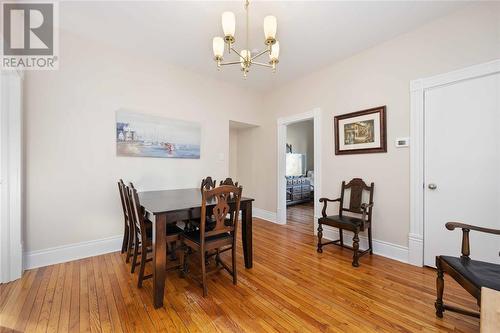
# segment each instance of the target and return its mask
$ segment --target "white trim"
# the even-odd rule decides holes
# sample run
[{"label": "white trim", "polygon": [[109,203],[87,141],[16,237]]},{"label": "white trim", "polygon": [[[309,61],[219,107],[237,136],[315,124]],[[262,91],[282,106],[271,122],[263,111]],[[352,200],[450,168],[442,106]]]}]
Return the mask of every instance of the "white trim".
[{"label": "white trim", "polygon": [[253,208],[252,212],[254,217],[268,221],[274,223],[280,224],[277,219],[277,213],[258,208]]},{"label": "white trim", "polygon": [[0,76],[1,140],[1,182],[0,225],[0,283],[12,281],[21,277],[23,265],[22,258],[23,251],[22,236],[22,178],[23,173],[22,164],[22,85],[23,73],[15,71],[2,71]]},{"label": "white trim", "polygon": [[[314,133],[314,194],[315,198],[321,197],[322,193],[321,178],[322,180],[322,162],[321,157],[322,151],[321,128],[322,123],[321,118],[322,113],[320,108],[316,108],[310,111],[286,117],[277,118],[277,211],[276,215],[278,224],[286,224],[287,220],[286,215],[286,182],[285,178],[286,144],[286,126],[298,122],[310,119],[313,119]],[[314,225],[314,230],[316,230],[317,222],[317,218],[320,214],[321,209],[318,200],[314,200],[314,210],[315,214]]]},{"label": "white trim", "polygon": [[430,77],[411,81],[410,84],[411,102],[410,109],[410,167],[410,230],[408,238],[409,248],[409,263],[419,266],[423,266],[424,232],[424,185],[425,180],[424,175],[424,108],[425,94],[426,90],[478,77],[500,73],[500,59],[493,61]]},{"label": "white trim", "polygon": [[[408,263],[409,253],[409,249],[406,247],[400,245],[394,244],[379,240],[374,239],[372,240],[373,246],[373,253],[379,255],[402,262]],[[339,238],[339,234],[337,229],[324,226],[323,234],[323,238],[330,240],[335,240]],[[352,233],[344,230],[343,234],[344,238],[344,245],[352,244]],[[359,236],[360,240],[360,249],[368,249],[368,241],[367,237],[363,236]],[[361,261],[364,259],[360,259]]]},{"label": "white trim", "polygon": [[24,260],[25,264],[25,269],[31,269],[80,259],[104,254],[119,251],[121,250],[123,236],[119,235],[102,239],[60,246],[36,251],[26,252]]}]

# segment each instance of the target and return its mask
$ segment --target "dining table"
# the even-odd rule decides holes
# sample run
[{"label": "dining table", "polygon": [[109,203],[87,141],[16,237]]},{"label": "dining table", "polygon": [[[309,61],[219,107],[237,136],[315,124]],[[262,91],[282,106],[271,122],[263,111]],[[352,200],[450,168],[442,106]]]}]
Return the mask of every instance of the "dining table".
[{"label": "dining table", "polygon": [[[153,264],[153,301],[155,309],[163,306],[163,303],[168,256],[167,255],[166,226],[170,223],[176,223],[193,219],[199,219],[201,215],[202,196],[202,192],[200,188],[190,188],[186,189],[177,189],[167,190],[145,191],[139,193],[139,201],[148,219],[152,222]],[[240,201],[241,221],[241,231],[242,243],[245,267],[248,269],[252,268],[253,263],[252,252],[252,203],[255,199],[242,197]],[[212,208],[216,203],[214,198],[207,200],[207,209]],[[229,201],[229,205],[235,204]]]}]

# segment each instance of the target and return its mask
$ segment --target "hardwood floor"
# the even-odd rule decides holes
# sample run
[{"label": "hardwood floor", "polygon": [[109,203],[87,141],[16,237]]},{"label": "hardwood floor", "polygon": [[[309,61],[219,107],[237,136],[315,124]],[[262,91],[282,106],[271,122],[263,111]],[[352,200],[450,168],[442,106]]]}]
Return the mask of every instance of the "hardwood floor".
[{"label": "hardwood floor", "polygon": [[287,207],[287,226],[295,231],[304,235],[312,235],[314,231],[313,217],[314,217],[314,202],[307,202],[309,203],[304,203],[293,205]]},{"label": "hardwood floor", "polygon": [[[361,266],[355,269],[351,265],[351,252],[330,246],[325,247],[323,255],[316,253],[315,239],[312,234],[312,210],[301,211],[297,205],[289,211],[289,224],[282,226],[254,218],[254,269],[244,270],[241,245],[238,250],[238,285],[234,287],[228,274],[221,272],[210,277],[208,286],[209,296],[202,298],[202,289],[190,279],[182,279],[174,272],[168,273],[164,308],[155,311],[152,304],[151,280],[147,280],[143,289],[136,288],[137,274],[132,275],[119,252],[27,271],[20,280],[0,286],[0,331],[35,332],[155,332],[376,332],[478,332],[479,320],[446,311],[443,320],[434,316],[435,284],[435,273],[432,269],[415,267],[375,255],[361,259]],[[449,302],[475,309],[474,300],[449,278],[446,278],[445,299]]]}]

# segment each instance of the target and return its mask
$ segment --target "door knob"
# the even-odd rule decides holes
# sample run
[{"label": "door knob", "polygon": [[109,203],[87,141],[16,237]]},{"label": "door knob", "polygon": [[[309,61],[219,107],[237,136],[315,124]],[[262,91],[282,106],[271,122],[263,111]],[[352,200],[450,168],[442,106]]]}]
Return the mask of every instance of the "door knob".
[{"label": "door knob", "polygon": [[434,190],[437,188],[437,185],[433,183],[430,183],[428,186],[429,189]]}]

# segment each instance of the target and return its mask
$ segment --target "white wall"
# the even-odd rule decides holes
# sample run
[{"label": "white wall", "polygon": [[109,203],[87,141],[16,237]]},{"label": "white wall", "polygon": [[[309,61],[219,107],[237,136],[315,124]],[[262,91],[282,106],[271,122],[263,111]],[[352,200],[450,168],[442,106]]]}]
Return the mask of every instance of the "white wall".
[{"label": "white wall", "polygon": [[[500,57],[500,3],[483,3],[432,22],[418,29],[355,55],[343,61],[318,71],[271,92],[265,99],[268,115],[264,126],[259,129],[256,145],[263,145],[267,142],[267,149],[261,151],[258,159],[266,160],[267,169],[276,171],[276,147],[268,143],[276,138],[276,118],[301,113],[319,107],[322,111],[322,147],[323,195],[334,198],[339,195],[341,181],[356,177],[362,177],[368,182],[375,182],[374,238],[398,245],[407,246],[409,226],[409,149],[394,148],[395,138],[409,136],[410,103],[409,84],[411,80],[449,71]],[[334,156],[333,116],[373,107],[387,104],[388,153]],[[266,188],[256,194],[262,209],[276,212],[276,172],[266,173],[258,173],[261,184]]]},{"label": "white wall", "polygon": [[292,152],[295,153],[304,154],[306,157],[306,171],[310,170],[314,170],[314,124],[312,120],[307,120],[287,125],[287,144],[292,144]]},{"label": "white wall", "polygon": [[[228,177],[229,119],[257,124],[262,121],[256,110],[262,109],[260,96],[218,81],[211,80],[152,59],[135,57],[101,44],[97,44],[63,32],[61,36],[60,69],[56,71],[27,72],[25,83],[26,194],[26,223],[25,250],[31,251],[104,238],[122,234],[123,222],[116,181],[120,178],[133,182],[140,190],[174,188],[198,187],[201,178],[209,175],[217,179]],[[201,160],[117,157],[115,151],[115,110],[125,108],[145,113],[193,121],[202,122]],[[223,160],[219,160],[219,154],[223,154]]]},{"label": "white wall", "polygon": [[238,150],[237,152],[238,146],[238,130],[234,128],[230,128],[229,131],[229,177],[236,181],[238,178]]},{"label": "white wall", "polygon": [[[359,176],[375,183],[374,238],[406,247],[409,224],[409,149],[396,149],[393,144],[396,137],[409,136],[409,80],[420,78],[491,60],[500,57],[500,4],[484,3],[441,19],[311,74],[262,96],[167,65],[157,60],[137,57],[61,32],[60,70],[52,72],[29,72],[25,78],[26,206],[26,250],[31,251],[118,235],[122,232],[122,219],[116,184],[118,177],[133,181],[141,189],[195,187],[206,174],[220,180],[229,173],[229,119],[260,125],[255,128],[241,130],[238,135],[238,178],[244,186],[245,195],[256,198],[255,208],[276,212],[276,118],[301,113],[319,107],[323,110],[322,147],[323,194],[330,197],[338,196],[341,180]],[[115,153],[114,110],[125,107],[140,112],[202,122],[203,126],[201,160],[184,160],[117,157]],[[334,156],[332,116],[379,105],[387,105],[388,127],[388,153],[345,156]],[[224,161],[218,161],[219,152],[224,154]]]}]

